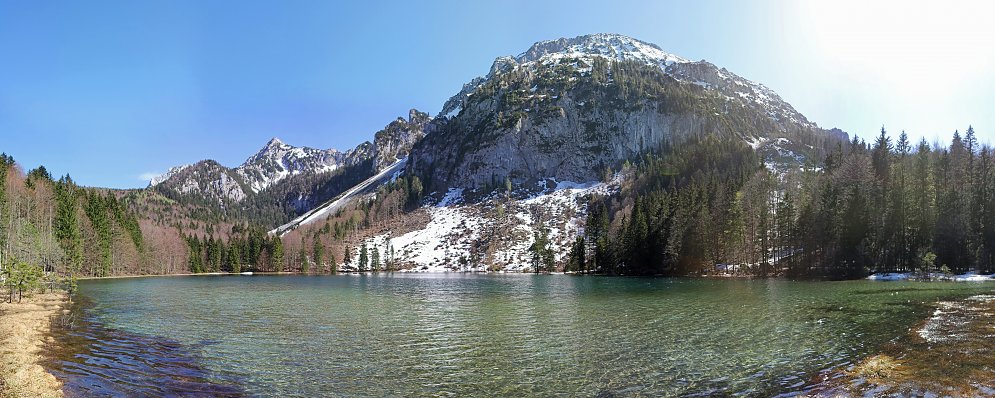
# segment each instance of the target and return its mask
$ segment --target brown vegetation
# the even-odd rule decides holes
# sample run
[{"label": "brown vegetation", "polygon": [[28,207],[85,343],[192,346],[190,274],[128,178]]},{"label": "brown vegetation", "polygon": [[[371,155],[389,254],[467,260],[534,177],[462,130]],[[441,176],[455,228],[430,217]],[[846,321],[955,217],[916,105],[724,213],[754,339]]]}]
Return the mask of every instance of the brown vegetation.
[{"label": "brown vegetation", "polygon": [[995,352],[995,343],[990,338],[995,310],[995,300],[985,296],[977,296],[956,302],[943,302],[942,320],[930,318],[911,330],[908,336],[882,348],[881,353],[871,356],[857,364],[837,377],[828,377],[833,381],[813,392],[813,396],[952,396],[975,397],[990,396],[990,391],[994,388],[995,372],[989,364]]},{"label": "brown vegetation", "polygon": [[51,337],[47,335],[51,322],[51,318],[58,315],[63,309],[67,297],[62,293],[46,293],[26,297],[21,304],[0,303],[0,397],[62,397],[61,383],[38,363],[41,358],[40,353],[45,345],[53,343]]}]

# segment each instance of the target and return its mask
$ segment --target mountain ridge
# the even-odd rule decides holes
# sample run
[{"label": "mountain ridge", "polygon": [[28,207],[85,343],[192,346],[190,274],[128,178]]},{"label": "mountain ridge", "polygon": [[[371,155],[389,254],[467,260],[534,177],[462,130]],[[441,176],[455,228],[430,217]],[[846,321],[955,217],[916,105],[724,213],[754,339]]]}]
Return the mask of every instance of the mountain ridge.
[{"label": "mountain ridge", "polygon": [[[426,177],[433,191],[453,187],[478,189],[510,178],[517,185],[548,177],[560,180],[589,181],[596,178],[604,168],[617,168],[622,162],[664,144],[675,145],[689,136],[709,131],[738,136],[745,142],[764,137],[771,142],[806,141],[793,146],[793,150],[814,149],[828,135],[770,89],[705,61],[693,61],[661,50],[659,46],[618,34],[595,34],[538,42],[516,57],[498,56],[487,75],[473,79],[445,103],[437,119],[440,133],[429,137],[414,148],[409,169]],[[776,158],[820,162],[821,154],[797,154]],[[773,158],[781,150],[762,148]]]},{"label": "mountain ridge", "polygon": [[[184,167],[154,187],[174,199],[206,192],[207,206],[238,210],[226,219],[245,220],[244,214],[270,214],[261,228],[289,242],[327,241],[358,259],[360,246],[400,249],[394,261],[407,267],[430,270],[477,268],[519,270],[529,268],[528,244],[545,230],[555,261],[564,261],[573,235],[582,233],[590,197],[622,193],[632,175],[631,162],[680,150],[682,145],[730,148],[732,158],[755,152],[758,166],[780,175],[806,167],[819,167],[828,150],[847,133],[819,128],[770,89],[703,60],[694,61],[663,51],[659,46],[621,35],[598,34],[536,42],[517,56],[498,56],[485,75],[473,79],[446,101],[436,118],[414,110],[375,133],[373,139],[345,152],[289,146],[275,137],[237,168],[225,169],[211,162]],[[181,176],[214,176],[196,186]],[[424,252],[446,246],[445,257]],[[715,135],[718,145],[703,138]],[[211,169],[197,174],[198,165]]]}]

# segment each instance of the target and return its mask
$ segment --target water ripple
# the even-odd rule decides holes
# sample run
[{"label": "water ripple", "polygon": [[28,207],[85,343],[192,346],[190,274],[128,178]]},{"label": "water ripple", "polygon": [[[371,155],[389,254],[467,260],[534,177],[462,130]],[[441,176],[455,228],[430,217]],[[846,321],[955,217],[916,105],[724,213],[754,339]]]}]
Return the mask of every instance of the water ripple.
[{"label": "water ripple", "polygon": [[[841,368],[909,329],[924,314],[920,304],[942,296],[992,291],[990,285],[959,284],[941,289],[914,284],[825,283],[510,275],[346,275],[330,277],[285,276],[162,278],[81,282],[82,292],[99,303],[86,311],[97,324],[122,332],[78,331],[76,336],[91,343],[89,348],[59,362],[60,377],[85,386],[93,380],[111,380],[113,385],[92,387],[96,395],[227,395],[298,396],[335,395],[355,397],[410,396],[659,396],[766,395],[807,391],[827,369]],[[868,294],[886,288],[889,294]]]}]

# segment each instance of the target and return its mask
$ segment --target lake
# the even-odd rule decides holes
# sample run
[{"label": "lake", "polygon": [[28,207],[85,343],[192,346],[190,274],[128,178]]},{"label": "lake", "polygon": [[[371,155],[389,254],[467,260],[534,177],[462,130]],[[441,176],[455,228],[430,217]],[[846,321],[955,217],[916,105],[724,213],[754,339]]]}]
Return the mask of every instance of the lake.
[{"label": "lake", "polygon": [[209,276],[90,280],[80,282],[81,303],[74,310],[77,319],[55,335],[62,344],[47,367],[66,382],[69,395],[298,396],[599,396],[777,395],[807,391],[835,371],[873,353],[883,344],[908,337],[910,328],[928,316],[935,301],[995,291],[995,283],[841,282],[802,282],[773,280],[671,279],[456,273],[313,276]]}]

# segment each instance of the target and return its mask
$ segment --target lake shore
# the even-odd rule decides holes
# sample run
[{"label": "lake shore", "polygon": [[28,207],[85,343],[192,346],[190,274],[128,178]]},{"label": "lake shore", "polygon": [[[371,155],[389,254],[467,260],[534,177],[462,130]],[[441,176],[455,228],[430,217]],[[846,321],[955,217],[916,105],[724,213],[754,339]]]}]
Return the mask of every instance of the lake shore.
[{"label": "lake shore", "polygon": [[[768,294],[771,284],[779,286],[776,290],[783,293],[780,297],[786,297],[777,308],[804,308],[796,313],[768,313],[768,320],[805,320],[804,324],[796,322],[784,325],[810,331],[812,338],[823,338],[824,344],[818,345],[813,344],[808,351],[811,355],[795,355],[797,346],[803,346],[812,340],[807,337],[787,346],[768,361],[755,361],[755,365],[737,379],[701,379],[714,384],[684,391],[724,391],[729,392],[757,390],[740,389],[749,382],[749,377],[755,369],[768,369],[762,364],[777,360],[785,361],[784,355],[791,355],[793,360],[822,362],[825,358],[846,359],[846,362],[835,362],[836,366],[830,368],[822,367],[812,370],[806,370],[807,376],[797,377],[798,368],[792,373],[781,369],[783,374],[796,377],[789,382],[781,382],[775,377],[762,376],[760,380],[770,393],[789,391],[801,385],[806,386],[805,393],[818,391],[808,389],[813,387],[826,394],[813,394],[819,396],[862,396],[871,391],[870,396],[880,392],[917,396],[916,392],[928,391],[942,393],[952,391],[965,396],[993,396],[984,389],[993,384],[982,375],[969,378],[972,382],[959,383],[955,380],[969,373],[958,368],[951,369],[950,359],[945,360],[932,357],[957,351],[950,348],[938,352],[933,348],[951,343],[941,337],[962,332],[948,328],[961,324],[958,317],[951,319],[949,314],[957,312],[979,322],[980,326],[991,325],[992,314],[995,309],[995,296],[990,296],[995,286],[986,283],[977,285],[970,283],[939,283],[933,284],[902,282],[856,281],[851,283],[831,284],[812,284],[781,280],[775,280],[758,283],[742,280],[712,281],[701,281],[708,278],[694,278],[675,283],[659,278],[607,278],[585,279],[560,276],[552,278],[522,279],[522,287],[530,290],[513,290],[517,292],[530,292],[537,286],[547,286],[554,291],[569,291],[580,286],[592,287],[615,294],[619,287],[631,288],[638,295],[633,298],[648,306],[654,307],[663,301],[656,300],[645,301],[646,285],[661,287],[652,291],[673,290],[691,292],[696,292],[702,289],[713,289],[715,294],[725,294],[707,307],[736,300],[757,304],[750,297],[759,300],[760,304],[748,307],[760,311],[759,316],[763,316],[763,310],[769,307],[764,304],[771,298]],[[106,295],[99,301],[112,304],[117,299],[119,304],[131,309],[133,304],[138,303],[134,310],[129,310],[125,314],[135,314],[137,310],[145,308],[159,315],[159,307],[142,305],[145,301],[136,298],[147,297],[151,288],[160,293],[152,294],[177,305],[192,305],[187,309],[201,309],[202,300],[188,300],[189,294],[183,293],[184,286],[190,287],[192,292],[201,292],[217,283],[239,288],[223,289],[232,292],[242,292],[243,296],[229,297],[215,310],[209,311],[210,315],[195,322],[189,321],[187,317],[200,311],[179,311],[176,318],[162,323],[155,331],[174,330],[166,334],[173,336],[176,330],[185,331],[196,330],[202,322],[208,322],[227,312],[240,317],[243,310],[224,303],[243,303],[250,302],[249,298],[258,298],[258,292],[285,292],[286,287],[321,292],[321,302],[326,300],[324,294],[328,292],[345,293],[351,288],[368,289],[372,286],[385,286],[395,290],[406,286],[412,288],[417,297],[423,297],[425,285],[435,283],[436,278],[423,278],[412,276],[408,278],[365,278],[361,282],[354,278],[306,278],[294,279],[272,278],[164,278],[158,281],[136,280],[132,283],[124,279],[117,283],[94,283],[93,286],[106,293],[106,289],[114,286],[131,287],[118,292],[118,296]],[[439,285],[446,289],[459,288],[462,293],[479,299],[483,296],[474,296],[481,286],[506,288],[518,286],[510,280],[490,278],[465,278],[457,274],[450,282],[439,278]],[[200,357],[192,357],[184,354],[186,345],[190,344],[198,350],[211,350],[223,344],[208,340],[218,324],[191,335],[190,340],[175,346],[181,358],[194,358],[188,363],[196,370],[210,369],[211,364]],[[828,351],[824,347],[834,347],[841,342],[854,341],[836,337],[840,333],[830,333],[833,326],[845,324],[846,335],[855,330],[861,331],[857,336],[866,343],[867,350],[861,350],[859,355],[848,356],[845,350],[836,351],[836,356],[824,356]],[[876,327],[866,321],[868,315],[885,315],[896,310],[895,306],[899,306],[902,313],[908,315],[895,319],[901,327],[878,333],[889,335],[883,339],[874,339]],[[631,388],[633,384],[644,388],[639,375],[623,382],[610,379],[588,386],[589,379],[583,379],[575,384],[564,384],[574,386],[580,385],[605,390]],[[738,306],[723,316],[699,317],[694,319],[717,320],[725,324],[736,321],[734,314],[743,313],[743,309]],[[267,334],[273,329],[266,327],[264,323],[259,323],[251,332],[260,334],[253,341],[267,341],[276,337]],[[735,336],[747,336],[759,326],[752,320],[741,321]],[[245,387],[250,391],[282,391],[283,384],[271,383],[260,386]],[[133,363],[148,363],[153,370],[158,357],[147,357],[141,349],[130,354],[142,360]],[[985,358],[993,357],[990,352],[972,351],[973,360],[981,364]],[[328,312],[320,310],[321,306],[309,306],[314,311],[305,315],[309,318],[319,318]],[[748,353],[736,354],[751,359],[776,350],[767,349]],[[76,394],[78,390],[74,389],[74,381],[70,378],[64,378],[66,394]],[[244,289],[249,284],[277,285],[278,289]],[[222,388],[229,385],[245,386],[240,380],[221,378]],[[660,312],[640,310],[628,315],[649,315],[646,319],[661,322],[651,315]],[[495,313],[505,313],[507,303],[502,299],[497,299]],[[629,364],[638,363],[647,356],[641,352],[637,355],[623,362]],[[398,303],[392,300],[386,300],[375,305],[363,304],[378,309]],[[271,298],[263,298],[262,303],[281,303],[279,296],[286,293],[279,293]],[[110,365],[91,364],[84,358],[77,369]],[[512,350],[519,346],[516,339],[510,339],[503,349]],[[388,325],[404,324],[387,318],[383,324],[374,328],[378,330]],[[705,356],[700,359],[695,358],[693,367],[708,362],[713,357]],[[679,300],[683,295],[665,294],[659,297],[669,300]],[[144,325],[148,317],[136,316],[133,325]],[[162,384],[154,386],[146,386],[152,396],[162,388]],[[299,377],[298,373],[290,372],[276,379],[285,381],[290,377]],[[612,325],[641,325],[641,322],[633,322],[626,317],[623,322]],[[282,307],[278,304],[273,306],[279,319],[283,319]],[[854,302],[852,309],[849,300],[839,301],[859,294],[860,299]],[[67,372],[52,367],[52,372],[62,378]],[[107,386],[113,386],[120,381],[112,377],[105,381]],[[264,369],[263,375],[273,370],[265,365],[246,369]],[[392,353],[385,353],[383,357],[387,364],[395,364],[386,360],[394,358]],[[171,329],[177,322],[193,322],[186,326]],[[321,377],[309,380],[314,383],[324,383],[328,380]],[[421,349],[413,349],[405,357],[418,355]],[[468,391],[478,391],[472,382],[467,382]],[[590,316],[604,317],[607,313],[594,311]],[[510,324],[505,330],[519,330],[518,324]],[[654,344],[643,349],[666,350]],[[723,361],[716,361],[715,366],[703,366],[709,370],[721,365]],[[734,287],[729,289],[715,289],[716,284]],[[454,345],[445,342],[439,349],[448,349]],[[208,371],[203,378],[213,387]],[[832,303],[832,305],[814,305],[813,298],[818,302]],[[976,339],[986,334],[964,334]],[[464,344],[477,344],[479,340],[471,339]],[[176,380],[186,383],[188,379],[179,376]],[[564,365],[581,366],[568,360]],[[670,325],[679,331],[683,324]],[[610,349],[616,349],[620,344],[609,344]],[[102,335],[98,333],[96,341],[104,341]],[[856,328],[850,325],[860,326],[860,322],[866,323],[865,327]],[[646,391],[664,392],[673,390],[662,389]],[[359,385],[357,391],[372,387]],[[356,314],[369,314],[371,311],[357,311]],[[648,366],[655,366],[658,362],[648,361]],[[352,353],[342,353],[344,358],[348,358]],[[216,353],[202,358],[216,358]],[[576,314],[564,315],[573,320]],[[960,357],[954,357],[953,362],[962,361]],[[68,374],[82,374],[77,371],[69,371]],[[114,374],[135,374],[130,372],[119,372]],[[497,375],[503,374],[487,368]],[[124,366],[116,370],[130,369]],[[122,297],[120,293],[132,295]],[[588,305],[584,308],[598,308]],[[669,364],[663,362],[660,368]],[[769,330],[764,336],[774,332]],[[660,358],[670,358],[661,354]],[[131,346],[144,346],[145,343]],[[442,290],[450,294],[451,290]],[[645,332],[636,328],[636,332]],[[506,335],[515,336],[514,332]],[[320,363],[312,365],[321,367]],[[422,329],[411,329],[416,332]],[[412,283],[397,283],[407,281]],[[722,339],[724,345],[727,339]],[[615,308],[608,310],[614,312]]]},{"label": "lake shore", "polygon": [[64,292],[34,294],[30,297],[25,297],[21,303],[0,303],[0,397],[63,397],[62,383],[40,365],[44,346],[53,342],[50,335],[52,318],[63,312],[68,299]]},{"label": "lake shore", "polygon": [[995,341],[991,340],[995,319],[995,295],[983,294],[955,300],[942,300],[936,303],[932,314],[909,330],[907,335],[884,346],[880,351],[841,371],[827,377],[828,382],[826,386],[815,391],[815,396],[920,396],[929,395],[975,397],[987,397],[995,395],[995,370],[991,366],[990,359],[995,353]]},{"label": "lake shore", "polygon": [[163,274],[153,274],[131,275],[122,275],[100,276],[93,276],[79,277],[78,280],[114,279],[146,278],[151,277],[170,277],[193,276],[208,276],[231,275],[240,275],[239,273],[217,272],[212,272],[208,273],[185,273]]}]

